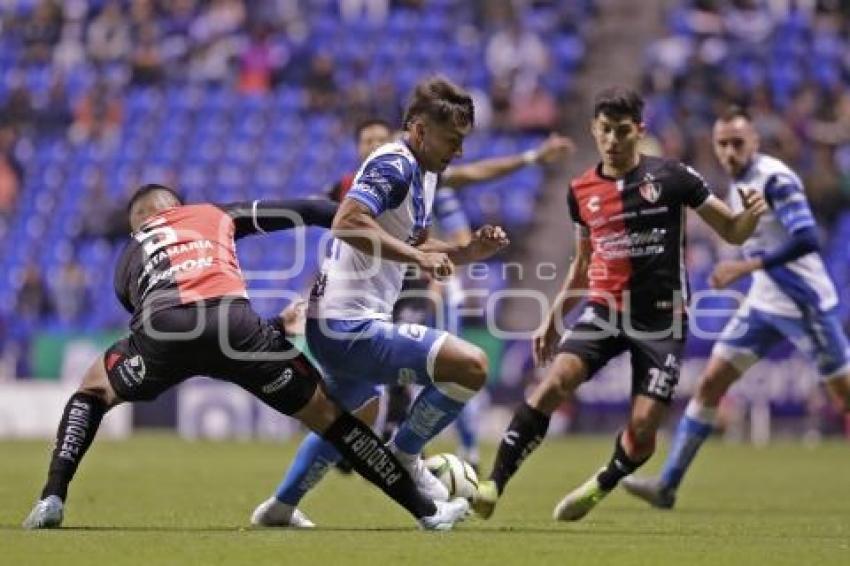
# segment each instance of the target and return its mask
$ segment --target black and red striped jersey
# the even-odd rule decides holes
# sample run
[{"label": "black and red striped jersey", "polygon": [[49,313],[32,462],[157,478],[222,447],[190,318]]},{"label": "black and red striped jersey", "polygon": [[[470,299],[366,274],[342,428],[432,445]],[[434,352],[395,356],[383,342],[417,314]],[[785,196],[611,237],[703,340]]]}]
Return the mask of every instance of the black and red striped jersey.
[{"label": "black and red striped jersey", "polygon": [[171,207],[149,218],[132,236],[117,263],[114,278],[115,292],[121,303],[134,316],[130,326],[135,328],[142,309],[151,313],[170,307],[225,297],[247,297],[246,285],[237,259],[235,240],[247,235],[291,228],[302,225],[330,226],[336,210],[336,204],[321,200],[293,200],[272,202],[254,201],[227,205],[199,204]]},{"label": "black and red striped jersey", "polygon": [[572,181],[568,195],[569,209],[574,221],[582,225],[591,241],[592,255],[588,272],[590,300],[617,309],[640,313],[683,313],[688,301],[689,287],[685,263],[686,228],[686,207],[698,208],[712,195],[702,177],[691,168],[675,161],[642,155],[637,167],[618,180],[602,175],[600,163]]}]

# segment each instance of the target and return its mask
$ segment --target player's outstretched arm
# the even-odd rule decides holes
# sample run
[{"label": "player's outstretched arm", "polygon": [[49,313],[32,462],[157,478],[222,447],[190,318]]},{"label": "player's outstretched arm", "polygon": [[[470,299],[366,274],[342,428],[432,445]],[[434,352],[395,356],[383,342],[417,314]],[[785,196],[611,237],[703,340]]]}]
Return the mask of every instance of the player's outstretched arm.
[{"label": "player's outstretched arm", "polygon": [[585,228],[577,225],[576,232],[576,255],[571,262],[567,275],[564,280],[562,287],[555,299],[549,314],[547,318],[535,334],[533,340],[533,354],[535,365],[541,367],[547,364],[553,358],[556,346],[560,337],[564,318],[582,299],[588,287],[588,272],[592,251],[591,242]]},{"label": "player's outstretched arm", "polygon": [[449,256],[445,252],[421,250],[392,236],[377,223],[370,208],[356,199],[346,198],[340,206],[333,221],[332,230],[335,237],[345,242],[362,253],[385,260],[410,263],[417,265],[429,274],[439,277],[452,275],[454,268]]},{"label": "player's outstretched arm", "polygon": [[537,147],[518,154],[485,159],[469,163],[449,166],[441,176],[441,181],[446,185],[457,189],[471,184],[491,180],[511,173],[526,166],[553,163],[559,159],[565,159],[575,150],[575,146],[571,139],[557,134],[552,134]]},{"label": "player's outstretched arm", "polygon": [[419,246],[420,251],[446,253],[454,264],[465,264],[484,260],[499,252],[511,243],[509,239],[501,227],[485,225],[473,233],[468,241],[464,243],[459,241],[451,243],[431,238]]},{"label": "player's outstretched arm", "polygon": [[739,214],[734,214],[726,204],[716,197],[712,196],[705,200],[703,204],[696,209],[701,218],[719,235],[730,244],[739,245],[746,241],[753,233],[760,217],[768,209],[764,198],[755,191],[738,189],[741,200],[745,208]]},{"label": "player's outstretched arm", "polygon": [[288,200],[256,200],[222,205],[221,209],[233,218],[235,229],[234,237],[238,239],[249,235],[289,229],[300,226],[319,226],[329,229],[337,209],[336,203],[325,199],[290,199]]}]

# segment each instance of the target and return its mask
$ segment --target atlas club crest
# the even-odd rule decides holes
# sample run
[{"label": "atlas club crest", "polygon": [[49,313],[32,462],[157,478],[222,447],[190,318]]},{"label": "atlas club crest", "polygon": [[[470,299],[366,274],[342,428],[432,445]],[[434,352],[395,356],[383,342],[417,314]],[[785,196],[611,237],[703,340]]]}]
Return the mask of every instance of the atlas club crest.
[{"label": "atlas club crest", "polygon": [[658,183],[652,175],[648,173],[644,178],[643,182],[639,187],[639,191],[642,197],[648,202],[654,204],[659,200],[662,192],[662,187],[660,183]]}]

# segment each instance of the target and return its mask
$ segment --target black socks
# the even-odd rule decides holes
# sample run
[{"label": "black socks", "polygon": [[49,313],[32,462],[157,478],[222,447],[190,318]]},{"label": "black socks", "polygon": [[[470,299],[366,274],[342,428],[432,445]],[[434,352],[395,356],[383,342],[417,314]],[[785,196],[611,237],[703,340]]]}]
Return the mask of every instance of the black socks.
[{"label": "black socks", "polygon": [[651,457],[651,453],[640,461],[632,460],[626,453],[622,445],[622,433],[617,436],[615,444],[614,454],[604,470],[597,475],[597,480],[601,488],[606,491],[611,491],[619,482],[623,478],[631,474],[644,464]]},{"label": "black socks", "polygon": [[321,436],[335,447],[359,474],[378,487],[417,518],[434,515],[437,511],[434,502],[421,495],[411,477],[395,456],[381,441],[367,425],[349,413],[343,413]]},{"label": "black socks", "polygon": [[56,442],[52,455],[48,473],[48,480],[42,492],[41,499],[51,495],[57,495],[64,501],[67,495],[68,486],[74,476],[79,464],[93,440],[103,416],[107,409],[105,402],[99,398],[86,393],[78,392],[71,396],[65,407],[57,432]]},{"label": "black socks", "polygon": [[540,444],[544,438],[549,426],[550,416],[531,407],[527,403],[523,404],[516,412],[500,443],[490,478],[494,481],[500,494],[504,491],[505,486],[510,479],[517,471],[524,461]]}]

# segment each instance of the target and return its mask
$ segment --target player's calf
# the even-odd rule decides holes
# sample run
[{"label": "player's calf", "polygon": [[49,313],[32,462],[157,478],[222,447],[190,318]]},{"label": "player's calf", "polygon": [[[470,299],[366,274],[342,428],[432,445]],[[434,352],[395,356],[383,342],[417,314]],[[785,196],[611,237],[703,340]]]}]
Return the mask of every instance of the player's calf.
[{"label": "player's calf", "polygon": [[[310,402],[294,416],[320,434],[340,452],[360,475],[378,487],[415,517],[423,528],[443,529],[463,518],[463,513],[453,507],[446,508],[438,507],[433,500],[423,496],[409,473],[388,447],[374,434],[370,427],[349,413],[344,412],[326,397],[321,388],[317,388]],[[429,523],[428,518],[435,519]]]},{"label": "player's calf", "polygon": [[63,519],[64,502],[67,497],[68,488],[83,458],[94,439],[103,416],[110,407],[118,403],[119,399],[107,379],[103,359],[99,357],[87,371],[79,390],[72,394],[65,406],[57,429],[55,444],[51,456],[47,480],[42,490],[39,500],[24,523],[25,528],[51,528],[60,526]]},{"label": "player's calf", "polygon": [[473,502],[473,507],[477,514],[486,519],[490,517],[494,511],[496,503],[509,481],[528,457],[542,442],[548,430],[551,415],[562,402],[570,397],[579,384],[583,382],[587,374],[587,366],[574,354],[560,354],[556,358],[544,380],[534,391],[527,402],[520,406],[515,413],[500,443],[489,479],[480,483],[478,495]]}]

